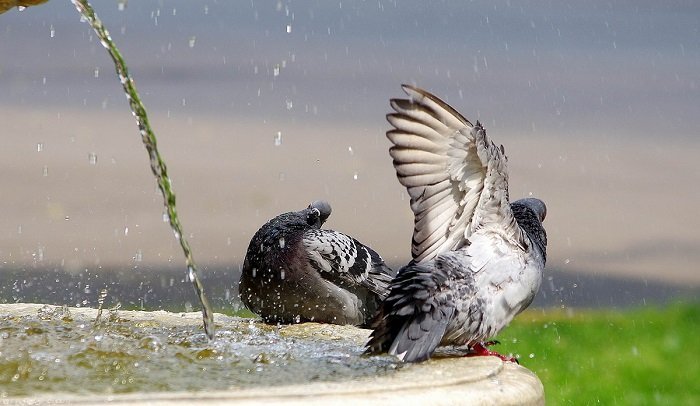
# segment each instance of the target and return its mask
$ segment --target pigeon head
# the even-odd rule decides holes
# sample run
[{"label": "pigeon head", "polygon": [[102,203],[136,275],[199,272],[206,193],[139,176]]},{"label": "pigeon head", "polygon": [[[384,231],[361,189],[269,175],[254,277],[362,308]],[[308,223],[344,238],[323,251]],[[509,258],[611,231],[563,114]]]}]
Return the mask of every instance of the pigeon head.
[{"label": "pigeon head", "polygon": [[530,239],[539,250],[542,256],[543,261],[546,261],[546,255],[547,237],[546,232],[542,224],[546,216],[546,207],[543,201],[535,198],[526,198],[515,201],[511,205],[515,218],[518,223],[530,238]]},{"label": "pigeon head", "polygon": [[542,200],[534,198],[523,198],[525,199],[520,199],[514,202],[516,204],[520,204],[528,208],[534,212],[537,216],[541,223],[544,221],[546,216],[547,210],[545,203]]},{"label": "pigeon head", "polygon": [[321,200],[318,200],[313,202],[309,205],[305,211],[306,213],[306,220],[309,225],[319,228],[323,225],[331,213],[331,207],[329,203]]}]

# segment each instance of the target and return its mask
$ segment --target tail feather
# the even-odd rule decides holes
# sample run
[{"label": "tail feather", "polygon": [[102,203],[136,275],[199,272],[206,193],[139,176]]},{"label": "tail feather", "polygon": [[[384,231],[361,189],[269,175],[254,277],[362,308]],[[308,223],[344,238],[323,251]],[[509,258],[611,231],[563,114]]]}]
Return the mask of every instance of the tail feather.
[{"label": "tail feather", "polygon": [[418,362],[423,361],[429,358],[438,346],[444,335],[453,309],[448,309],[447,313],[437,309],[437,311],[429,313],[422,313],[406,324],[404,326],[395,338],[388,352],[390,354],[395,355],[405,362]]},{"label": "tail feather", "polygon": [[388,297],[383,303],[373,324],[374,329],[367,344],[366,354],[375,354],[387,352],[398,357],[407,362],[418,362],[429,358],[439,344],[443,337],[455,310],[454,304],[444,292],[446,288],[447,276],[444,271],[421,264],[409,264],[400,271],[390,286],[391,290]]}]

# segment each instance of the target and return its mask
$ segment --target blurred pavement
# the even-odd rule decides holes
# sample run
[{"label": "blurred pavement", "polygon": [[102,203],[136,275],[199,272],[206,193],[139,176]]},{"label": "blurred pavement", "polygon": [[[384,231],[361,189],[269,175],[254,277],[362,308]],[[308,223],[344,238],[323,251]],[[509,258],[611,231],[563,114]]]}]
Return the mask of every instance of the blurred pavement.
[{"label": "blurred pavement", "polygon": [[[684,3],[530,2],[518,7],[499,2],[447,3],[435,8],[421,3],[300,3],[210,4],[206,2],[131,2],[120,12],[115,1],[95,5],[129,64],[147,108],[177,194],[180,217],[199,264],[215,267],[241,263],[250,237],[262,223],[281,212],[301,209],[314,199],[330,200],[334,211],[326,226],[350,234],[379,251],[391,264],[408,261],[412,217],[404,191],[395,179],[385,136],[389,98],[403,96],[399,84],[408,81],[435,92],[471,120],[481,119],[493,141],[505,145],[511,169],[511,198],[535,195],[547,202],[548,268],[569,273],[620,276],[700,287],[700,216],[696,215],[700,196],[700,115],[700,44],[697,40],[697,7]],[[162,215],[162,204],[140,138],[107,54],[68,2],[53,1],[41,6],[0,16],[0,187],[3,191],[0,219],[0,269],[60,267],[72,271],[182,265],[182,255]]]}]

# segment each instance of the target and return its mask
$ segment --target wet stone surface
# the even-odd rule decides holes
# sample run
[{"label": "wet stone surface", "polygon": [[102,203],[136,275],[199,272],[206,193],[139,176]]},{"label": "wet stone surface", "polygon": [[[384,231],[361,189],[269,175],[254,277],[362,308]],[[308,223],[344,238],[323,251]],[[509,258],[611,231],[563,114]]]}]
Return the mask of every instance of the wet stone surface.
[{"label": "wet stone surface", "polygon": [[326,381],[330,382],[365,377],[390,375],[403,366],[391,357],[362,357],[362,348],[369,331],[347,326],[308,324],[281,327],[269,326],[251,320],[216,314],[217,333],[214,340],[208,341],[201,327],[201,315],[197,313],[103,311],[99,320],[95,309],[82,309],[30,304],[0,305],[0,397],[13,397],[55,393],[92,394],[111,394],[140,392],[201,391],[274,386]]}]

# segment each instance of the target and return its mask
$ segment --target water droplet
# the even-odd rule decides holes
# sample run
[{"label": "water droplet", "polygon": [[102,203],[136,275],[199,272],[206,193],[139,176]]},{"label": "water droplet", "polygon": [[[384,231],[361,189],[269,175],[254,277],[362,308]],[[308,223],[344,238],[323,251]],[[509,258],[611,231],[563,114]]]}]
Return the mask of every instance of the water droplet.
[{"label": "water droplet", "polygon": [[535,357],[535,354],[534,353],[530,353],[529,356],[530,360],[531,359]]},{"label": "water droplet", "polygon": [[284,249],[286,244],[285,240],[283,237],[279,239],[278,244],[279,242],[279,247],[282,249]]},{"label": "water droplet", "polygon": [[53,25],[50,25],[50,38],[54,38],[55,36],[55,30]]},{"label": "water droplet", "polygon": [[285,276],[285,272],[283,268],[281,271],[280,269],[280,277],[283,281],[284,280],[286,275]]},{"label": "water droplet", "polygon": [[42,143],[37,143],[37,152],[42,152],[44,149],[44,144]]},{"label": "water droplet", "polygon": [[24,11],[26,8],[26,6],[20,6],[22,5],[18,6],[17,5],[17,10],[20,12]]},{"label": "water droplet", "polygon": [[289,23],[287,26],[286,24],[286,31],[287,33],[291,33],[292,31],[292,27]]},{"label": "water droplet", "polygon": [[358,180],[358,172],[354,172],[353,176],[353,180]]},{"label": "water droplet", "polygon": [[164,212],[162,216],[162,219],[164,223],[168,223],[170,218],[167,212]]},{"label": "water droplet", "polygon": [[195,274],[194,269],[190,266],[189,266],[187,272],[188,281],[193,282],[195,281]]},{"label": "water droplet", "polygon": [[275,136],[274,139],[274,145],[276,146],[280,146],[282,143],[282,135],[281,131],[278,131]]},{"label": "water droplet", "polygon": [[43,77],[42,80],[42,84],[43,84],[45,85],[47,81],[46,77]]},{"label": "water droplet", "polygon": [[128,226],[127,228],[126,226],[124,229],[124,236],[128,236],[129,230]]},{"label": "water droplet", "polygon": [[126,8],[127,4],[127,0],[119,0],[117,4],[118,10],[120,11],[124,11]]},{"label": "water droplet", "polygon": [[36,253],[34,254],[34,258],[38,261],[43,261],[44,257],[44,248],[41,246],[40,245],[37,249]]},{"label": "water droplet", "polygon": [[286,100],[286,106],[287,110],[291,110],[293,107],[293,102],[290,100]]},{"label": "water droplet", "polygon": [[97,78],[99,77],[99,67],[95,67],[94,72],[94,77]]},{"label": "water droplet", "polygon": [[92,152],[88,154],[88,158],[90,166],[91,165],[96,165],[97,161],[97,157],[96,153]]},{"label": "water droplet", "polygon": [[44,165],[42,169],[42,175],[43,177],[47,177],[48,175],[48,166],[46,165]]},{"label": "water droplet", "polygon": [[69,221],[70,220],[70,216],[66,215],[64,218],[65,221]]},{"label": "water droplet", "polygon": [[204,8],[204,14],[207,15],[208,15],[209,11],[208,5],[205,5]]},{"label": "water droplet", "polygon": [[565,264],[568,264],[572,261],[568,258],[566,258],[564,261]]},{"label": "water droplet", "polygon": [[280,66],[278,63],[273,69],[273,76],[278,77],[280,73]]},{"label": "water droplet", "polygon": [[348,151],[350,155],[354,155],[354,152],[352,147],[350,146],[348,146]]},{"label": "water droplet", "polygon": [[137,262],[142,262],[143,256],[142,250],[141,249],[137,249],[134,259]]},{"label": "water droplet", "polygon": [[196,38],[196,36],[192,36],[191,38],[190,36],[189,43],[189,47],[192,48],[195,46]]}]

